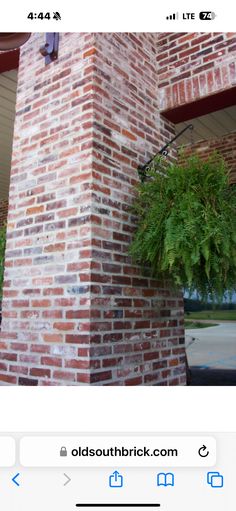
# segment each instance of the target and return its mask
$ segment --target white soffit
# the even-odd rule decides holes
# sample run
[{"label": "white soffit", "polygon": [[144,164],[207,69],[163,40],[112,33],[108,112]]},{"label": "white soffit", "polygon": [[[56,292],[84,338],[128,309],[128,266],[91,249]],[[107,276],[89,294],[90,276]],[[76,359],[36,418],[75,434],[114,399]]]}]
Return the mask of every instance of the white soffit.
[{"label": "white soffit", "polygon": [[15,115],[16,92],[17,84],[17,70],[14,70],[6,72],[0,74],[0,200],[8,198],[9,183],[11,163],[12,146]]},{"label": "white soffit", "polygon": [[179,146],[189,144],[193,141],[194,142],[201,140],[217,139],[218,138],[233,132],[236,131],[236,105],[208,114],[204,115],[194,119],[176,124],[176,134],[190,124],[193,124],[194,129],[192,131],[188,130],[182,135],[177,139],[176,144]]}]

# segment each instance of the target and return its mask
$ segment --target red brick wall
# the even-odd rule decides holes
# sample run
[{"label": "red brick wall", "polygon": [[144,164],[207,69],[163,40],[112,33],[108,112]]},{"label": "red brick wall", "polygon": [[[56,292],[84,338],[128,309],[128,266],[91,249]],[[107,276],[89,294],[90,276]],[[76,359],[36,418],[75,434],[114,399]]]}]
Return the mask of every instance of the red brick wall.
[{"label": "red brick wall", "polygon": [[7,220],[8,208],[8,201],[7,199],[5,200],[0,200],[0,227],[4,225],[4,224]]},{"label": "red brick wall", "polygon": [[10,190],[2,330],[0,344],[0,382],[7,384],[34,385],[61,384],[173,385],[185,383],[183,323],[183,302],[180,294],[174,294],[166,287],[141,274],[140,269],[131,265],[127,252],[133,232],[133,222],[129,209],[132,199],[138,164],[145,161],[161,147],[175,133],[172,125],[160,118],[157,84],[156,53],[156,34],[61,34],[59,60],[46,67],[38,49],[44,42],[44,35],[35,34],[21,50]]},{"label": "red brick wall", "polygon": [[236,132],[232,132],[220,138],[213,139],[207,140],[201,140],[184,148],[187,155],[195,152],[203,158],[207,158],[210,152],[214,151],[218,151],[223,157],[227,165],[230,172],[230,183],[236,183]]},{"label": "red brick wall", "polygon": [[[97,237],[97,245],[93,255],[99,267],[100,274],[94,273],[92,277],[96,286],[96,295],[92,300],[92,308],[95,313],[99,308],[101,316],[94,326],[96,333],[94,337],[94,346],[91,350],[91,360],[94,365],[100,361],[107,382],[111,381],[115,384],[180,384],[185,382],[185,376],[183,338],[183,306],[182,297],[172,293],[161,284],[143,276],[139,268],[132,265],[127,253],[132,237],[134,227],[130,209],[135,184],[137,180],[137,165],[149,159],[174,133],[173,127],[160,119],[159,110],[155,62],[156,54],[156,36],[152,34],[99,34],[97,38],[95,61],[95,89],[98,93],[94,102],[94,168],[96,172],[97,189],[94,187],[94,207],[101,223],[93,227],[93,238]],[[94,371],[92,377],[93,381],[98,381],[100,374]]]},{"label": "red brick wall", "polygon": [[159,93],[161,110],[166,110],[186,103],[191,102],[206,96],[226,89],[236,85],[236,64],[235,60],[236,48],[236,33],[163,33],[158,35],[158,51],[157,60],[159,68]]},{"label": "red brick wall", "polygon": [[0,381],[9,384],[32,385],[56,383],[77,383],[89,381],[90,300],[91,292],[88,275],[92,264],[91,251],[92,148],[93,113],[91,87],[93,80],[93,69],[91,65],[91,52],[94,47],[94,36],[90,34],[66,34],[60,37],[60,59],[46,67],[38,49],[44,44],[45,34],[34,34],[21,51],[19,71],[12,167],[11,172],[5,276],[2,329],[0,346],[1,350]]}]

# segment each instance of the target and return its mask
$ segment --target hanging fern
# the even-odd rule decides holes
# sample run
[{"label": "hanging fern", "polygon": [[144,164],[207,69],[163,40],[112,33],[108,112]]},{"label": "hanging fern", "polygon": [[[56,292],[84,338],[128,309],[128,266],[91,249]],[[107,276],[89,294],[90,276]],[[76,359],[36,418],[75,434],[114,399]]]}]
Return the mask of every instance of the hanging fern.
[{"label": "hanging fern", "polygon": [[133,209],[138,218],[137,227],[131,249],[131,254],[136,262],[150,266],[154,277],[163,276],[169,278],[177,285],[189,290],[197,292],[202,299],[208,298],[221,300],[226,292],[234,292],[236,288],[236,186],[229,186],[228,173],[224,161],[218,153],[212,153],[205,162],[196,154],[186,159],[182,153],[181,159],[182,163],[168,164],[159,158],[155,159],[147,174],[147,180],[138,186],[138,194],[134,203]]}]

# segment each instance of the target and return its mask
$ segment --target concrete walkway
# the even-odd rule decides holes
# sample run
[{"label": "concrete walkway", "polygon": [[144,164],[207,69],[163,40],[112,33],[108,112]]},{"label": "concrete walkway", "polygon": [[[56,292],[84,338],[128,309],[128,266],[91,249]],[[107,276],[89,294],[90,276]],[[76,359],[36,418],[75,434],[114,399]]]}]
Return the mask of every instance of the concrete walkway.
[{"label": "concrete walkway", "polygon": [[[218,322],[218,326],[201,329],[196,329],[186,330],[187,357],[191,371],[191,385],[228,385],[232,386],[236,385],[236,322]],[[192,336],[196,339],[194,342],[189,342]]]}]

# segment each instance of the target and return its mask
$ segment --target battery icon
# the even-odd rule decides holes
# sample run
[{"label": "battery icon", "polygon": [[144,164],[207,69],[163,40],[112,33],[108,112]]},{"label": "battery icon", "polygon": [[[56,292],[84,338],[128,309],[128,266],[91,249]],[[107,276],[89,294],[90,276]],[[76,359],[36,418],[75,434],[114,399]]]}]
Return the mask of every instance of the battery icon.
[{"label": "battery icon", "polygon": [[199,15],[200,20],[214,20],[216,16],[216,14],[214,12],[210,11],[202,11],[204,12],[200,12]]}]

